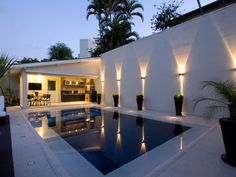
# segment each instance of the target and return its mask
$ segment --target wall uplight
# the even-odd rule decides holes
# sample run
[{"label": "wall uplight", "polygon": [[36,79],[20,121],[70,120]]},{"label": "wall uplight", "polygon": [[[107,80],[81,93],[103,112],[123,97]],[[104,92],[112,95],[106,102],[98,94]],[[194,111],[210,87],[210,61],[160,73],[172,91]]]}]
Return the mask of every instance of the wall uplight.
[{"label": "wall uplight", "polygon": [[147,78],[143,76],[144,77],[142,77],[139,79],[145,80]]},{"label": "wall uplight", "polygon": [[182,73],[177,74],[180,76],[184,76],[186,74]]}]

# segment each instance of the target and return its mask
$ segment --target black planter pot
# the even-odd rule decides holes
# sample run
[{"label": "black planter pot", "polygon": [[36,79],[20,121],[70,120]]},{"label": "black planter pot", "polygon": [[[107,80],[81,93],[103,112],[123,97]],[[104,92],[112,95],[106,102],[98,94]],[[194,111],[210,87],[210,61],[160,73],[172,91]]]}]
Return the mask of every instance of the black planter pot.
[{"label": "black planter pot", "polygon": [[0,125],[5,125],[6,119],[6,117],[0,117]]},{"label": "black planter pot", "polygon": [[143,104],[143,99],[136,99],[137,103],[137,106],[138,110],[142,110]]},{"label": "black planter pot", "polygon": [[101,104],[101,96],[97,96],[97,104]]},{"label": "black planter pot", "polygon": [[117,96],[113,96],[114,103],[114,107],[118,107],[118,105],[119,97]]},{"label": "black planter pot", "polygon": [[113,119],[118,120],[119,114],[119,113],[115,111],[113,114]]},{"label": "black planter pot", "polygon": [[236,120],[228,118],[222,118],[218,121],[220,122],[223,139],[226,153],[221,155],[221,159],[226,163],[232,166],[236,167],[236,140],[235,142],[236,134]]},{"label": "black planter pot", "polygon": [[182,112],[183,100],[180,101],[179,99],[179,101],[175,101],[175,105],[176,115],[178,116],[182,116]]}]

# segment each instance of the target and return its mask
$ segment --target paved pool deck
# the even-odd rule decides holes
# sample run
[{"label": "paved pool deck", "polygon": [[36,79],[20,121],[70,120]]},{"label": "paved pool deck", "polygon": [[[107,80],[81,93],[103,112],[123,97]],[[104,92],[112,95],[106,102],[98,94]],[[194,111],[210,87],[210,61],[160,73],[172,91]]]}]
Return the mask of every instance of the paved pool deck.
[{"label": "paved pool deck", "polygon": [[[119,110],[124,113],[132,115],[142,115],[146,118],[163,120],[169,122],[176,121],[180,121],[184,124],[189,124],[196,125],[196,129],[202,126],[206,127],[206,131],[204,131],[193,140],[182,144],[183,148],[172,156],[166,159],[159,164],[154,166],[150,169],[150,164],[142,163],[142,157],[129,165],[126,165],[126,169],[122,170],[106,175],[108,177],[114,176],[121,177],[130,177],[138,175],[148,177],[232,177],[236,176],[236,168],[230,166],[224,163],[220,158],[221,154],[224,153],[224,148],[220,128],[217,119],[210,120],[198,117],[189,116],[181,117],[177,117],[171,114],[161,113],[150,111],[136,111],[131,109],[121,108]],[[40,107],[23,110],[17,107],[8,109],[8,113],[10,116],[10,120],[12,141],[13,157],[15,177],[72,177],[71,173],[49,147],[36,132],[24,116],[25,111],[39,111],[47,109],[60,109],[77,107],[78,105],[66,105],[59,104],[47,107]],[[78,104],[81,106],[98,106],[88,103],[83,104]],[[110,110],[119,109],[117,108],[102,106],[105,109]],[[94,177],[96,176],[78,174],[77,177],[89,176]],[[142,168],[149,168],[148,172],[143,172]],[[149,155],[144,156],[148,161]],[[135,164],[139,165],[137,169]],[[150,152],[150,156],[154,154]],[[137,175],[134,171],[137,171]]]}]

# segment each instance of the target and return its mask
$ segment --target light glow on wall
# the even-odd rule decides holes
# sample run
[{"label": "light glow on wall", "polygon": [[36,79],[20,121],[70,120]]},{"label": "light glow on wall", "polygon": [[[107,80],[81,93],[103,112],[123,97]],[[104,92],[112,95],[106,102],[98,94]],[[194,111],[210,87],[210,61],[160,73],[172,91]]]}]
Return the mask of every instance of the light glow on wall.
[{"label": "light glow on wall", "polygon": [[142,92],[141,92],[144,96],[145,89],[144,91],[145,87],[145,77],[141,77],[142,85]]},{"label": "light glow on wall", "polygon": [[36,75],[28,74],[27,77],[28,82],[32,82],[43,83],[44,79],[44,76],[42,75]]},{"label": "light glow on wall", "polygon": [[230,38],[224,37],[222,33],[221,35],[221,31],[220,34],[223,40],[224,45],[232,61],[233,67],[234,70],[236,67],[236,44],[235,40],[236,42],[236,36],[234,41],[232,38]]},{"label": "light glow on wall", "polygon": [[[141,74],[140,79],[141,77],[141,92],[144,97],[145,91],[145,81],[147,73],[148,64],[149,60],[145,59],[141,59],[137,62],[139,62],[140,74]],[[145,103],[143,103],[143,109],[145,109]]]},{"label": "light glow on wall", "polygon": [[121,95],[120,86],[120,80],[117,80],[117,88],[118,98],[119,96],[118,101],[119,99],[118,103],[118,107],[120,107],[121,100],[120,99],[120,93]]},{"label": "light glow on wall", "polygon": [[147,72],[148,62],[145,60],[139,60],[139,65],[140,69],[141,77],[145,78],[147,74]]},{"label": "light glow on wall", "polygon": [[222,30],[219,24],[218,25],[217,20],[213,19],[212,21],[213,21],[218,32],[221,37],[221,38],[223,41],[225,47],[232,61],[233,69],[235,69],[236,67],[236,35],[230,35],[226,35],[224,34],[226,31],[226,34],[228,33],[227,32],[225,29],[225,27],[222,27]]},{"label": "light glow on wall", "polygon": [[116,71],[116,75],[117,87],[117,91],[119,98],[119,104],[118,102],[119,105],[118,106],[120,107],[121,100],[120,97],[121,93],[120,88],[121,77],[122,67],[122,63],[116,63],[115,65]]},{"label": "light glow on wall", "polygon": [[104,103],[104,80],[101,80],[101,102]]},{"label": "light glow on wall", "polygon": [[184,75],[179,75],[180,89],[181,96],[182,95],[184,95]]},{"label": "light glow on wall", "polygon": [[116,80],[121,80],[122,64],[121,63],[117,63],[115,64],[116,72]]},{"label": "light glow on wall", "polygon": [[36,75],[36,81],[40,83],[42,83],[44,80],[44,76],[40,75]]},{"label": "light glow on wall", "polygon": [[34,78],[34,76],[30,74],[28,74],[27,77],[28,82],[33,82]]}]

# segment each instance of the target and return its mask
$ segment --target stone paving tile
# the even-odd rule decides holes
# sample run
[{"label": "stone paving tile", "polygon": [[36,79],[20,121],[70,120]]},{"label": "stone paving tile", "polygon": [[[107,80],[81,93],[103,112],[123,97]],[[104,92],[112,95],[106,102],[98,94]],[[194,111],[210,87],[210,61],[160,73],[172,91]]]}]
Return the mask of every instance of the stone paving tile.
[{"label": "stone paving tile", "polygon": [[61,166],[55,163],[52,163],[53,160],[49,158],[42,146],[42,143],[40,138],[37,134],[32,131],[32,127],[25,121],[21,112],[10,112],[11,122],[13,151],[14,169],[15,173],[15,177],[68,177],[68,175],[63,171]]},{"label": "stone paving tile", "polygon": [[204,177],[236,177],[236,169],[224,163],[220,158],[220,156],[224,151],[220,128],[216,127],[202,139],[189,149],[181,156],[176,160],[158,171],[155,172],[151,175],[147,175],[147,177]]}]

